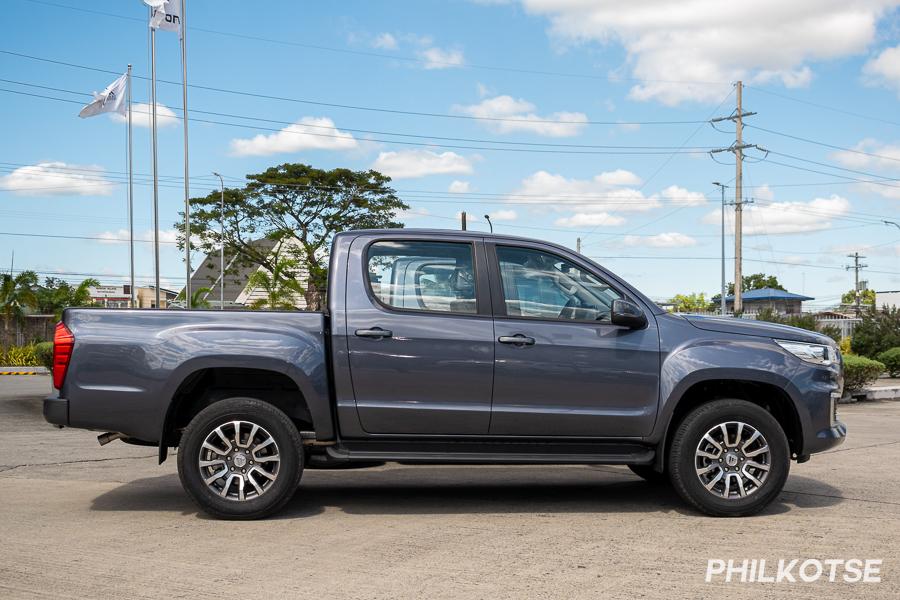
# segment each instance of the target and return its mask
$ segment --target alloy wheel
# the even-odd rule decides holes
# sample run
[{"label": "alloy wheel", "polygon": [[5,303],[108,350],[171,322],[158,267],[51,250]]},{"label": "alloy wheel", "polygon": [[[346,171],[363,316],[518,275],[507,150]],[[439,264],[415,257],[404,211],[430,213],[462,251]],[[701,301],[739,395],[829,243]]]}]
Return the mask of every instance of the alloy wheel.
[{"label": "alloy wheel", "polygon": [[771,466],[771,452],[767,441],[760,431],[748,424],[740,421],[728,421],[714,426],[702,437],[695,451],[695,468],[696,474],[704,488],[713,495],[726,499],[740,499],[753,494],[761,488],[767,479]]},{"label": "alloy wheel", "polygon": [[236,420],[217,425],[206,437],[200,449],[198,463],[202,478],[206,486],[214,493],[229,500],[242,501],[255,499],[270,489],[277,479],[280,465],[280,457],[278,445],[272,435],[264,428],[252,421]]}]

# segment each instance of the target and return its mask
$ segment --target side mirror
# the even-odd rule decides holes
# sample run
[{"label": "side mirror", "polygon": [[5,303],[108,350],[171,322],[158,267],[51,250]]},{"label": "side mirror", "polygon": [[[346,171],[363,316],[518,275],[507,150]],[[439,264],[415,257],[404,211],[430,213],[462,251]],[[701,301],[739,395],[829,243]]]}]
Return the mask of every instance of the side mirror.
[{"label": "side mirror", "polygon": [[631,301],[623,299],[617,299],[613,301],[611,312],[611,324],[622,326],[632,329],[641,329],[647,325],[647,318],[642,309],[635,303]]}]

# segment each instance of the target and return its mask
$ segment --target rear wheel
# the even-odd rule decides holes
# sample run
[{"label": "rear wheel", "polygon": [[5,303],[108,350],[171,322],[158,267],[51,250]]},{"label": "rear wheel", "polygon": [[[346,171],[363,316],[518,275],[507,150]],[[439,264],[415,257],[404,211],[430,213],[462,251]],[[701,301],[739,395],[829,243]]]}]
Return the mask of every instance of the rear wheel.
[{"label": "rear wheel", "polygon": [[283,412],[268,403],[252,398],[229,398],[210,405],[195,416],[183,432],[177,459],[179,474],[183,487],[202,510],[215,517],[229,519],[254,519],[266,517],[280,509],[290,500],[298,486],[303,466],[302,442],[295,426]]},{"label": "rear wheel", "polygon": [[714,516],[743,516],[755,513],[767,506],[780,494],[789,473],[790,450],[782,427],[769,412],[750,402],[729,399],[710,402],[699,407],[687,415],[675,431],[669,457],[670,476],[675,489],[688,502],[701,511]]}]

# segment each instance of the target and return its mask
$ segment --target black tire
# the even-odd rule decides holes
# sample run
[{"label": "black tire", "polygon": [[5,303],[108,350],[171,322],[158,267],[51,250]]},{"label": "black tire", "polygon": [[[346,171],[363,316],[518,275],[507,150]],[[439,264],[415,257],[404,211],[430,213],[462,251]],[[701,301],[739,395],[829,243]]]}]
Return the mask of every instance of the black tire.
[{"label": "black tire", "polygon": [[[669,453],[669,473],[674,487],[681,497],[695,508],[709,515],[720,517],[734,517],[751,515],[763,509],[778,497],[788,476],[790,464],[790,450],[783,428],[771,414],[759,406],[743,400],[723,399],[704,404],[689,413],[681,422],[674,433]],[[752,427],[762,435],[768,446],[768,473],[761,485],[745,496],[724,498],[706,489],[697,473],[696,452],[705,434],[723,422],[742,422]]]},{"label": "black tire", "polygon": [[630,470],[635,474],[650,483],[658,485],[667,484],[669,483],[669,478],[666,472],[661,473],[655,470],[652,465],[628,465]]},{"label": "black tire", "polygon": [[[195,416],[183,432],[177,456],[178,473],[184,489],[201,510],[216,518],[238,520],[248,520],[264,518],[281,509],[292,497],[298,487],[303,468],[302,440],[296,427],[284,413],[270,404],[254,398],[237,397],[218,401],[207,407]],[[214,492],[205,482],[199,463],[201,449],[208,436],[218,427],[226,425],[234,421],[246,421],[260,426],[274,440],[279,458],[275,480],[261,493],[252,498],[241,500],[226,498]],[[252,453],[242,460],[254,457]],[[236,456],[235,461],[228,464],[237,465]]]}]

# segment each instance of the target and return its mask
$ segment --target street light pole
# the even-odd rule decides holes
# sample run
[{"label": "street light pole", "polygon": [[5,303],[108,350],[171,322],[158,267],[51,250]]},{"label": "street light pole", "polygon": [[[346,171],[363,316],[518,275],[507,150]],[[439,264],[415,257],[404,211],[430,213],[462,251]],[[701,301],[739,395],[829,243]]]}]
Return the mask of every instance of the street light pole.
[{"label": "street light pole", "polygon": [[718,186],[721,190],[721,280],[720,303],[720,311],[722,316],[726,316],[726,299],[725,301],[726,287],[725,260],[725,189],[727,186],[719,182],[713,182],[713,185]]},{"label": "street light pole", "polygon": [[225,215],[224,192],[224,184],[222,176],[216,172],[212,173],[219,178],[220,182],[220,277],[219,281],[220,293],[220,310],[224,310],[224,285],[225,281],[224,276],[225,265],[224,260],[224,225]]},{"label": "street light pole", "polygon": [[484,217],[489,225],[490,231],[492,234],[493,232],[493,226],[489,215],[485,214]]}]

